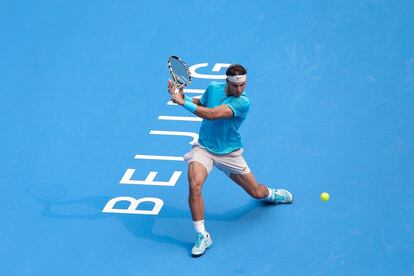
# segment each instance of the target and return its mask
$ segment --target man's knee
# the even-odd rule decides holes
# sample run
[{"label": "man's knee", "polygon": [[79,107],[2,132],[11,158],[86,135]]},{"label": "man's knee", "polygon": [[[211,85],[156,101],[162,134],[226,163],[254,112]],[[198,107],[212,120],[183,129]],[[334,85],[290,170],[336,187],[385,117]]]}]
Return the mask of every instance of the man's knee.
[{"label": "man's knee", "polygon": [[189,179],[189,183],[190,195],[195,196],[200,196],[201,194],[202,186],[204,181],[202,179],[195,177],[193,177]]},{"label": "man's knee", "polygon": [[190,196],[200,196],[201,194],[202,187],[207,176],[207,172],[203,165],[197,162],[191,162],[189,166],[188,180],[189,182]]}]

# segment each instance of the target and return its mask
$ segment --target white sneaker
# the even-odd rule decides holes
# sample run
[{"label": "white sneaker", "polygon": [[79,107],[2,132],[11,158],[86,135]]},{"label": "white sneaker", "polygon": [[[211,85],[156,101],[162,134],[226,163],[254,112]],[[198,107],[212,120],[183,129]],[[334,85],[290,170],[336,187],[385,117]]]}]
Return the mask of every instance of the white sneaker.
[{"label": "white sneaker", "polygon": [[211,247],[213,242],[210,235],[207,231],[205,236],[203,233],[197,233],[197,235],[195,243],[192,249],[192,255],[195,256],[199,256],[203,254],[204,254],[205,250]]},{"label": "white sneaker", "polygon": [[288,191],[284,189],[274,189],[270,188],[271,192],[272,190],[271,198],[268,200],[273,203],[278,204],[285,203],[283,204],[290,203],[293,201],[293,195]]}]

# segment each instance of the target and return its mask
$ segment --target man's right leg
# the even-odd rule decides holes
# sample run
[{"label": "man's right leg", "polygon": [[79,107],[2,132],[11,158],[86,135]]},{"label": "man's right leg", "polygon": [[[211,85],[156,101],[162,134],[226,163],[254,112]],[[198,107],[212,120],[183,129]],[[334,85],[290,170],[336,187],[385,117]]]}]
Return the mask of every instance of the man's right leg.
[{"label": "man's right leg", "polygon": [[188,169],[189,191],[189,195],[188,200],[194,226],[197,233],[197,237],[193,248],[192,249],[192,255],[198,256],[204,254],[205,250],[212,246],[212,242],[211,238],[209,234],[205,229],[204,222],[204,202],[202,196],[202,188],[205,181],[208,175],[206,168],[200,163],[196,161],[194,161],[189,164]]}]

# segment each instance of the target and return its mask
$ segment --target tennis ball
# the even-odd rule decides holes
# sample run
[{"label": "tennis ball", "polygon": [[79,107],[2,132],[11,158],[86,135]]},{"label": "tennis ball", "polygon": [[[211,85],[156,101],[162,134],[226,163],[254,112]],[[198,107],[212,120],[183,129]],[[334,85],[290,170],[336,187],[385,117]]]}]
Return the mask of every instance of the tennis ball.
[{"label": "tennis ball", "polygon": [[330,196],[329,195],[327,192],[323,192],[322,194],[321,192],[320,198],[321,200],[326,202],[327,201],[328,201]]}]

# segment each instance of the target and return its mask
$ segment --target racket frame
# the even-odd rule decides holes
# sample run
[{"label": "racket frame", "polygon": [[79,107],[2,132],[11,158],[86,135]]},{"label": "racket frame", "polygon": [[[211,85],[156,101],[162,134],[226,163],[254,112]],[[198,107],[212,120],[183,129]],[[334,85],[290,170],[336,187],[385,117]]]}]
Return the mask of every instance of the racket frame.
[{"label": "racket frame", "polygon": [[[178,88],[178,84],[183,84],[186,86],[188,86],[191,82],[192,80],[191,73],[188,66],[180,57],[176,56],[170,56],[168,59],[168,66],[170,73],[174,80],[174,82]],[[189,79],[188,83],[182,83],[179,81],[178,80],[172,68],[171,62],[173,58],[174,59],[181,63],[184,67],[188,75],[188,79]]]}]

